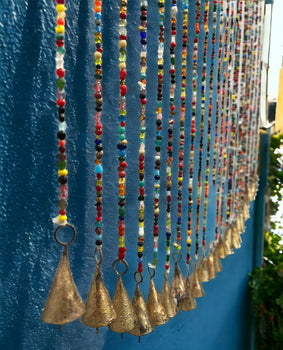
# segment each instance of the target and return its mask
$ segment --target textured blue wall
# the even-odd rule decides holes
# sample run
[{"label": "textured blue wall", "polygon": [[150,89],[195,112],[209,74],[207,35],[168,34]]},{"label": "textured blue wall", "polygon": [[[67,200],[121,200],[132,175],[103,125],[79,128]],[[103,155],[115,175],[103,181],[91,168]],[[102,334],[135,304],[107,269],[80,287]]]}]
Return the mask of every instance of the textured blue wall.
[{"label": "textured blue wall", "polygon": [[[164,326],[158,327],[138,345],[135,337],[126,334],[122,342],[120,336],[104,328],[97,336],[94,330],[83,325],[80,320],[64,326],[61,332],[56,327],[42,323],[40,318],[61,254],[61,248],[53,239],[54,227],[52,221],[57,212],[57,171],[56,166],[57,144],[57,119],[55,95],[55,50],[54,41],[55,13],[54,0],[0,0],[0,115],[0,204],[1,242],[0,247],[1,279],[0,348],[7,350],[43,350],[137,349],[181,349],[230,350],[249,349],[250,320],[250,306],[247,288],[248,275],[253,266],[253,220],[248,221],[241,248],[223,262],[223,270],[216,279],[204,285],[206,295],[197,301],[197,309],[187,313],[181,312]],[[95,268],[93,256],[94,244],[94,153],[93,90],[94,80],[93,1],[68,1],[66,45],[67,115],[69,186],[69,220],[78,230],[77,239],[70,248],[70,260],[74,279],[83,299],[86,299]],[[104,47],[103,68],[104,179],[104,259],[102,268],[106,286],[113,297],[116,281],[111,265],[117,254],[117,230],[115,226],[117,209],[116,143],[118,126],[118,34],[116,25],[119,14],[119,0],[103,0]],[[137,102],[139,73],[139,1],[129,1],[128,8],[128,76],[127,131],[128,147],[126,239],[129,271],[123,280],[132,298],[135,285],[132,275],[136,269],[136,252],[138,203],[137,199],[138,179],[138,127],[139,106]],[[152,199],[154,154],[150,151],[154,146],[156,92],[158,16],[156,1],[150,0],[148,14],[148,68],[147,143],[146,163],[145,264],[152,260],[152,228],[153,224]],[[165,257],[165,235],[161,233],[158,271],[155,280],[157,287],[161,290]],[[209,201],[208,241],[212,239],[215,219],[215,191],[211,185]],[[167,75],[164,86],[164,143],[165,147],[169,105],[168,100],[169,79]],[[194,1],[190,1],[189,47],[191,47],[194,34]],[[166,33],[170,22],[170,1],[166,3]],[[190,111],[191,95],[191,73],[189,69],[188,97],[187,106]],[[145,271],[145,280],[141,287],[146,298],[148,291],[148,277]],[[175,146],[173,178],[177,175],[177,150]],[[160,218],[161,232],[165,232],[165,215]],[[177,54],[177,77],[180,77],[180,54]],[[165,209],[165,191],[161,195],[161,211]],[[184,205],[183,232],[186,232],[186,205]],[[188,113],[185,135],[189,135],[190,118]],[[165,60],[165,73],[169,70],[168,51]],[[162,175],[162,189],[165,184],[165,170],[163,166]],[[177,79],[176,97],[180,91],[180,78]],[[192,62],[192,51],[188,56],[189,68]],[[178,125],[177,121],[174,141],[176,146]],[[183,199],[187,200],[188,191],[184,188]],[[175,106],[179,111],[180,103],[177,97]],[[176,182],[173,182],[173,194],[176,193]],[[200,45],[200,63],[202,59],[202,46]],[[181,43],[181,29],[177,41]],[[168,49],[169,38],[166,34],[166,43]],[[188,173],[183,174],[187,184]],[[177,209],[173,205],[173,218]],[[181,10],[178,20],[181,25]],[[186,147],[190,143],[187,136]],[[250,211],[253,217],[253,204]],[[184,262],[181,267],[185,273]]]}]

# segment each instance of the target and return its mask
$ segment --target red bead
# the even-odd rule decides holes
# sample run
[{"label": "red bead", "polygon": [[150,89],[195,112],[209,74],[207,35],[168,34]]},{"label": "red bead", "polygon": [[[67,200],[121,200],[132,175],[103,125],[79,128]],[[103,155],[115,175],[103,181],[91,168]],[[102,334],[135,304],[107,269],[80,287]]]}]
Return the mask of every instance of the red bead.
[{"label": "red bead", "polygon": [[122,19],[126,19],[127,18],[127,14],[125,12],[121,12],[120,15],[121,20]]},{"label": "red bead", "polygon": [[146,105],[147,101],[145,98],[143,99],[141,99],[141,104]]},{"label": "red bead", "polygon": [[121,96],[125,96],[127,92],[127,86],[126,85],[122,85],[121,84],[120,89]]},{"label": "red bead", "polygon": [[64,99],[58,99],[56,103],[57,103],[57,105],[62,107],[65,106],[66,102]]},{"label": "red bead", "polygon": [[122,69],[120,72],[120,80],[125,80],[127,74],[126,70]]},{"label": "red bead", "polygon": [[119,171],[119,176],[120,178],[124,178],[126,175],[127,174],[123,171],[121,171],[120,173]]},{"label": "red bead", "polygon": [[66,215],[66,210],[61,209],[63,210],[59,210],[59,214],[62,215]]},{"label": "red bead", "polygon": [[56,75],[61,78],[65,76],[65,70],[61,68],[60,68],[56,70]]},{"label": "red bead", "polygon": [[59,47],[63,47],[64,45],[64,41],[62,40],[56,40],[56,45]]},{"label": "red bead", "polygon": [[140,274],[143,270],[143,264],[139,263],[141,264],[138,264],[138,271]]}]

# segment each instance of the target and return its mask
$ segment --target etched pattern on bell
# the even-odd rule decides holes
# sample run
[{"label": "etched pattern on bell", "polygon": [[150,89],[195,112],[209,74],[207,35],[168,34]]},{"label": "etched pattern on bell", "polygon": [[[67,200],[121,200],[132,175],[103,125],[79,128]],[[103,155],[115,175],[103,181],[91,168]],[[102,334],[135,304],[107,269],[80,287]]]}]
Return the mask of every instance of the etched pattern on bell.
[{"label": "etched pattern on bell", "polygon": [[214,260],[214,268],[216,273],[221,272],[222,270],[222,265],[220,259],[218,255],[218,252],[216,248],[213,254]]},{"label": "etched pattern on bell", "polygon": [[153,278],[151,278],[150,281],[150,285],[148,299],[147,303],[151,320],[152,324],[155,326],[162,325],[166,323],[169,319],[169,318],[161,302],[161,300],[154,283]]},{"label": "etched pattern on bell", "polygon": [[86,304],[86,311],[82,318],[82,322],[87,326],[91,327],[98,328],[110,325],[116,317],[116,313],[113,306],[108,292],[104,284],[99,263],[96,267],[95,275],[89,292]]},{"label": "etched pattern on bell", "polygon": [[81,317],[85,311],[85,306],[78,292],[73,279],[69,263],[67,247],[65,247],[58,267],[55,275],[54,280],[45,305],[42,315],[42,319],[45,323],[57,325],[61,325],[69,323]]},{"label": "etched pattern on bell", "polygon": [[182,274],[182,273],[178,264],[178,262],[175,262],[174,272],[173,277],[171,284],[171,293],[173,297],[174,298],[178,299],[185,293],[185,289],[184,280]]},{"label": "etched pattern on bell", "polygon": [[135,327],[129,332],[130,334],[135,336],[139,336],[139,337],[150,333],[154,330],[154,326],[151,323],[150,317],[147,305],[144,299],[140,289],[139,284],[138,285],[137,283],[135,292],[132,303],[135,313],[137,317],[137,321]]},{"label": "etched pattern on bell", "polygon": [[197,270],[198,274],[198,279],[199,277],[200,282],[208,282],[210,279],[208,268],[208,260],[205,255],[203,255],[200,262]]},{"label": "etched pattern on bell", "polygon": [[187,277],[185,281],[185,291],[184,295],[180,298],[178,305],[179,310],[184,311],[190,311],[196,308],[196,302],[194,297],[192,296],[190,286],[190,275],[188,270],[188,274]]},{"label": "etched pattern on bell", "polygon": [[164,281],[160,297],[161,297],[161,302],[163,306],[168,317],[171,318],[175,317],[178,312],[178,309],[174,299],[171,293],[169,286],[168,278],[165,278]]},{"label": "etched pattern on bell", "polygon": [[121,276],[118,276],[116,288],[113,300],[113,306],[117,316],[115,320],[108,326],[113,332],[120,333],[126,333],[130,331],[135,327],[137,320],[131,301],[125,288],[123,284]]},{"label": "etched pattern on bell", "polygon": [[227,255],[226,252],[222,236],[220,234],[218,240],[218,241],[216,245],[215,251],[217,251],[218,257],[222,259],[224,259],[226,256]]},{"label": "etched pattern on bell", "polygon": [[199,280],[197,272],[197,268],[195,264],[193,272],[190,279],[190,289],[191,293],[194,298],[198,298],[204,296],[204,291],[200,281]]},{"label": "etched pattern on bell", "polygon": [[210,280],[215,278],[216,276],[215,266],[214,261],[214,255],[212,251],[210,251],[208,257],[208,262],[207,262],[209,278]]}]

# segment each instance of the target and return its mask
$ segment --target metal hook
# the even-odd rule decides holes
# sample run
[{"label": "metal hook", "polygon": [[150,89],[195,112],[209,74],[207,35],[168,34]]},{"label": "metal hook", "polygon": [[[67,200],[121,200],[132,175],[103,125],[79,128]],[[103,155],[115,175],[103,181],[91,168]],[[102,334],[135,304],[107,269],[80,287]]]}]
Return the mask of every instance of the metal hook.
[{"label": "metal hook", "polygon": [[[155,276],[156,270],[155,269],[150,267],[149,265],[148,267],[148,271],[151,279]],[[151,271],[152,269],[153,271],[154,272]]]},{"label": "metal hook", "polygon": [[143,282],[143,277],[142,273],[141,273],[137,271],[134,273],[134,278],[137,284],[139,284]]},{"label": "metal hook", "polygon": [[[176,264],[177,263],[182,259],[182,253],[179,251],[175,251],[172,256]],[[179,258],[176,259],[175,255],[177,255],[178,253],[179,257]]]},{"label": "metal hook", "polygon": [[[112,266],[114,271],[117,275],[119,277],[125,274],[128,270],[128,264],[124,259],[122,260],[117,259],[113,262]],[[117,262],[124,263],[126,267],[125,271],[121,273],[118,272],[115,266],[115,265]]]},{"label": "metal hook", "polygon": [[[54,236],[54,237],[57,243],[67,248],[74,240],[76,237],[76,230],[74,226],[68,223],[64,225],[60,225],[55,229]],[[65,227],[70,227],[73,231],[73,236],[70,241],[66,243],[59,240],[58,236],[57,235],[59,230]]]},{"label": "metal hook", "polygon": [[[96,247],[94,253],[94,258],[97,265],[100,265],[102,263],[103,259],[102,251],[101,247],[97,248],[99,247]],[[97,252],[99,255],[99,260],[97,257]]]},{"label": "metal hook", "polygon": [[201,247],[202,255],[203,256],[205,256],[205,252],[206,253],[208,249],[207,245],[205,245]]}]

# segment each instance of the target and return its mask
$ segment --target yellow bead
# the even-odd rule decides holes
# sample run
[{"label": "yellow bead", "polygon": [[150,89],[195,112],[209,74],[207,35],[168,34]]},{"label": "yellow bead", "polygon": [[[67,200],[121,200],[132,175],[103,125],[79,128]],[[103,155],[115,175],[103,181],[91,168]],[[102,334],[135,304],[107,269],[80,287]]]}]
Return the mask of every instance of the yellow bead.
[{"label": "yellow bead", "polygon": [[125,239],[124,241],[124,236],[120,236],[119,239],[119,243],[124,243]]},{"label": "yellow bead", "polygon": [[57,12],[64,12],[65,10],[65,6],[62,4],[58,4],[56,7]]},{"label": "yellow bead", "polygon": [[67,220],[67,216],[65,215],[59,215],[59,221],[63,222]]},{"label": "yellow bead", "polygon": [[58,170],[58,176],[66,176],[68,174],[68,170],[66,169],[62,169],[64,170]]},{"label": "yellow bead", "polygon": [[139,227],[144,227],[144,223],[143,222],[139,222]]},{"label": "yellow bead", "polygon": [[102,55],[100,52],[96,51],[94,55],[95,57],[95,59],[99,59],[103,56]]},{"label": "yellow bead", "polygon": [[127,45],[127,41],[125,40],[120,40],[119,43],[119,47],[121,48],[125,48]]},{"label": "yellow bead", "polygon": [[126,63],[124,62],[120,62],[119,64],[119,68],[120,70],[125,69],[126,69]]},{"label": "yellow bead", "polygon": [[56,26],[55,30],[57,34],[61,34],[65,32],[65,30],[64,26],[60,25],[59,25],[57,26]]},{"label": "yellow bead", "polygon": [[143,246],[138,246],[138,252],[143,252]]}]

